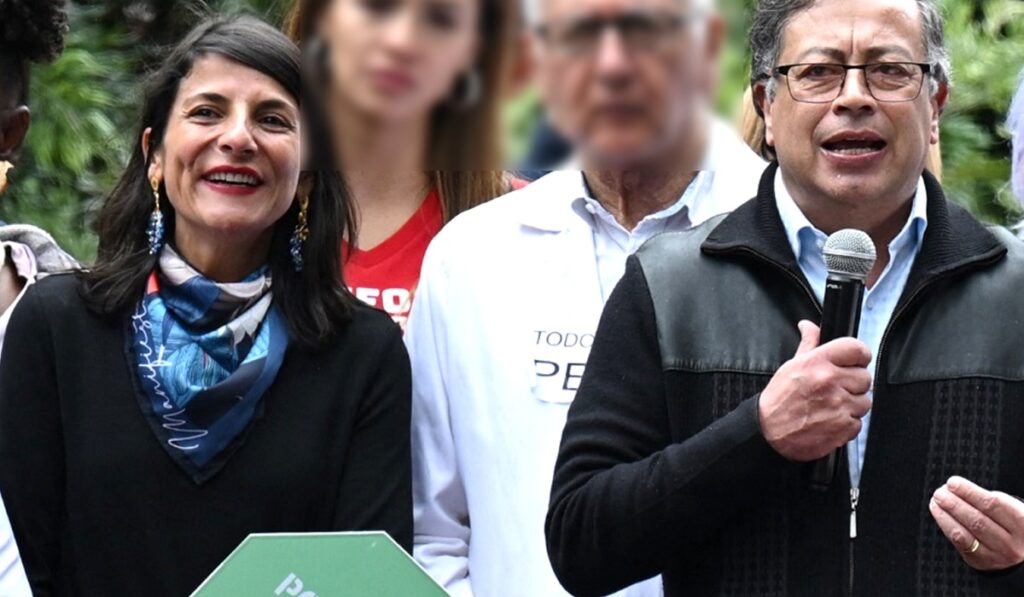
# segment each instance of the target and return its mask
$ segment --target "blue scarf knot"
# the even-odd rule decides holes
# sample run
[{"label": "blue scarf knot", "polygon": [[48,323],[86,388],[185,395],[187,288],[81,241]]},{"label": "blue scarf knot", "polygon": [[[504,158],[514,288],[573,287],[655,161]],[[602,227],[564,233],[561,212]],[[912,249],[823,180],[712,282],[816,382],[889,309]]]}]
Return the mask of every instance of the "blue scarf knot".
[{"label": "blue scarf knot", "polygon": [[286,323],[274,304],[268,268],[264,266],[240,282],[223,284],[211,281],[194,269],[168,245],[162,249],[158,267],[150,276],[145,294],[131,318],[132,352],[141,384],[140,406],[152,431],[169,455],[198,485],[216,474],[242,442],[256,415],[262,398],[280,370],[289,341]]}]

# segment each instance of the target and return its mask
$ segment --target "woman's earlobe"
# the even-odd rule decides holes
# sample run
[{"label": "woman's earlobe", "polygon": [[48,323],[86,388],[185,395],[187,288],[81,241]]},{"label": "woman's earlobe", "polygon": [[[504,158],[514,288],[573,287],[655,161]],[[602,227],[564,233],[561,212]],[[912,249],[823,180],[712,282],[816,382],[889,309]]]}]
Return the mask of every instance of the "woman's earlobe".
[{"label": "woman's earlobe", "polygon": [[310,172],[304,172],[300,177],[296,193],[297,197],[309,196],[311,194],[314,184],[313,174]]},{"label": "woman's earlobe", "polygon": [[154,154],[147,164],[147,179],[152,180],[162,180],[164,179],[161,160],[159,155]]}]

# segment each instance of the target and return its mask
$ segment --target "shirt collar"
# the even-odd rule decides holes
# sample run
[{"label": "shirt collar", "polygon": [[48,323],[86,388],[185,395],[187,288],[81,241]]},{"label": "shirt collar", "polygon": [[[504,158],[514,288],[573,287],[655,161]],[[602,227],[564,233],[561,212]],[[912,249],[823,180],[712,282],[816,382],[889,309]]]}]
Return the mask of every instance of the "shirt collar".
[{"label": "shirt collar", "polygon": [[[676,202],[657,212],[645,216],[641,222],[658,221],[668,220],[680,214],[687,214],[696,209],[698,203],[708,194],[707,191],[714,173],[699,171]],[[571,204],[574,212],[586,221],[592,223],[595,216],[607,222],[615,222],[614,217],[591,193],[582,173],[580,173],[581,186],[583,190],[583,195],[574,198]]]},{"label": "shirt collar", "polygon": [[[713,217],[730,210],[750,198],[748,186],[736,180],[745,176],[757,177],[764,167],[763,162],[747,146],[729,124],[714,116],[709,131],[708,144],[700,169],[705,178],[701,188],[685,201],[689,222],[694,226],[702,224]],[[579,212],[572,205],[589,196],[581,172],[581,163],[578,155],[574,155],[556,170],[518,191],[517,202],[520,207],[517,212],[520,223],[528,227],[547,232],[560,232],[580,221]],[[721,176],[715,176],[718,171],[724,172]]]},{"label": "shirt collar", "polygon": [[516,212],[522,225],[541,231],[554,233],[565,231],[573,221],[569,218],[576,218],[572,209],[572,203],[578,198],[586,195],[581,172],[571,170],[557,170],[546,175],[520,190],[514,191],[512,195],[520,195],[520,207]]},{"label": "shirt collar", "polygon": [[[820,254],[827,236],[809,221],[789,193],[783,181],[781,167],[775,176],[774,188],[777,207],[789,242],[794,254],[798,260],[807,253]],[[927,209],[927,194],[923,177],[918,180],[917,188],[912,203],[910,216],[899,233],[890,243],[889,247],[891,256],[898,253],[908,246],[913,246],[915,255],[921,246],[928,222]]]}]

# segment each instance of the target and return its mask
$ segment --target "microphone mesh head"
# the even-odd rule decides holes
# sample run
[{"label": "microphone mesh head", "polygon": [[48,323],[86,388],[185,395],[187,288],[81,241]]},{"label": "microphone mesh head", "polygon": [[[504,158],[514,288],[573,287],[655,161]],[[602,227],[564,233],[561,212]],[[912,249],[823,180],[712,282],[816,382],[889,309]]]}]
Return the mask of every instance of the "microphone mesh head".
[{"label": "microphone mesh head", "polygon": [[824,258],[828,271],[833,274],[860,280],[865,280],[875,263],[876,257],[875,246],[869,235],[862,231],[853,229],[845,229],[836,232],[829,236],[824,248]]}]

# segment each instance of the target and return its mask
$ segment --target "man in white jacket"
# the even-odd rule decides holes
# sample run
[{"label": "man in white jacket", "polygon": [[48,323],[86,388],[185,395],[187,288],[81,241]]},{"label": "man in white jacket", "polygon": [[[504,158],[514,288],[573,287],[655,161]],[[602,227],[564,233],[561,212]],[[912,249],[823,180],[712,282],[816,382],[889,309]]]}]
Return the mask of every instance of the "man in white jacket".
[{"label": "man in white jacket", "polygon": [[[751,198],[764,165],[730,128],[709,116],[724,26],[705,0],[542,0],[533,16],[539,86],[551,123],[574,145],[576,169],[554,172],[527,187],[460,215],[435,238],[427,253],[406,337],[413,368],[413,441],[416,559],[453,595],[546,597],[566,594],[552,572],[545,549],[544,528],[552,472],[567,411],[582,375],[604,302],[623,273],[626,257],[654,234],[692,227]],[[630,595],[659,595],[659,578],[628,589]]]}]

